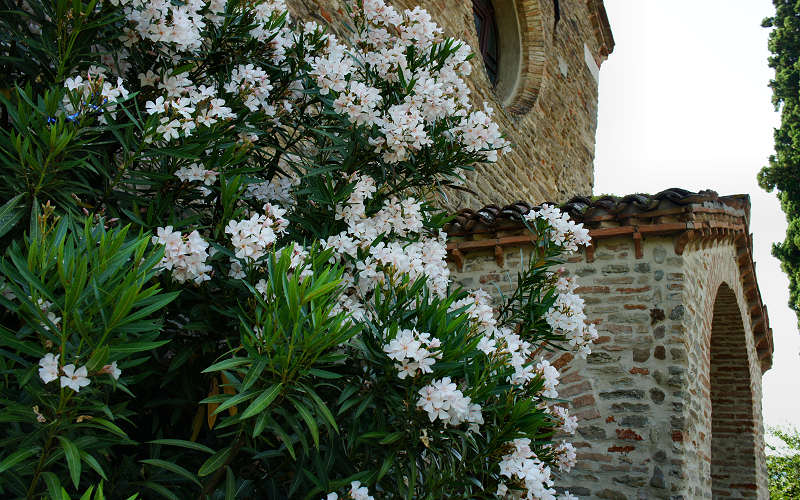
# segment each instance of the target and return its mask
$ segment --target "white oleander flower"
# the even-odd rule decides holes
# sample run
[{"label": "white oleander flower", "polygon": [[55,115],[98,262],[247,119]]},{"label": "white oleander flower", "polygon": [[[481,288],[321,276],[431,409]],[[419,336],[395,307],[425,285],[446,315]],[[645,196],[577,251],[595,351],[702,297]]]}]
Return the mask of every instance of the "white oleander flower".
[{"label": "white oleander flower", "polygon": [[60,379],[61,388],[68,387],[74,391],[79,392],[81,387],[89,386],[90,382],[86,365],[76,369],[75,365],[69,364],[62,367],[63,374]]},{"label": "white oleander flower", "polygon": [[374,500],[374,497],[370,495],[367,486],[361,486],[360,481],[352,481],[351,484],[350,495],[353,500]]},{"label": "white oleander flower", "polygon": [[39,375],[41,379],[45,384],[58,379],[59,375],[59,359],[60,355],[55,355],[49,353],[39,360]]},{"label": "white oleander flower", "polygon": [[109,374],[117,381],[121,375],[122,371],[117,366],[117,361],[114,361],[110,364],[106,365],[101,369],[101,373],[105,373]]}]

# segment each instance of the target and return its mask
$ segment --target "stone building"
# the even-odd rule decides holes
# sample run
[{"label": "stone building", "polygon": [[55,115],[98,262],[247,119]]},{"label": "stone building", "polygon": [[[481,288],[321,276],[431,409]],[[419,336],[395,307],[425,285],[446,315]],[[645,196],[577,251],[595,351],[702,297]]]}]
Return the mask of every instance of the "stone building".
[{"label": "stone building", "polygon": [[[497,122],[516,148],[489,170],[477,170],[467,180],[473,194],[453,193],[447,204],[460,211],[448,231],[450,258],[456,279],[466,286],[506,290],[514,286],[516,271],[529,253],[530,237],[518,221],[532,206],[547,201],[556,202],[591,229],[592,245],[567,263],[567,271],[578,278],[589,316],[601,333],[587,361],[572,360],[569,353],[555,359],[564,368],[559,392],[579,418],[578,465],[559,485],[582,497],[611,499],[666,498],[672,499],[768,497],[761,411],[761,374],[771,366],[772,334],[755,278],[748,195],[720,196],[712,191],[696,193],[675,189],[656,194],[591,199],[600,68],[615,46],[602,0],[392,0],[400,9],[421,4],[450,35],[467,41],[484,59],[484,67],[477,63],[469,84],[476,101],[492,104]],[[343,0],[289,0],[294,15],[328,23],[344,16]]]},{"label": "stone building", "polygon": [[[563,352],[553,364],[563,368],[559,396],[568,399],[571,412],[579,418],[577,467],[560,484],[581,497],[615,499],[642,498],[768,498],[761,412],[761,374],[770,367],[773,347],[767,314],[756,282],[749,225],[749,199],[748,195],[719,196],[712,191],[695,193],[674,188],[652,196],[573,198],[562,207],[591,229],[592,245],[565,265],[567,272],[577,278],[588,315],[601,334],[585,362]],[[530,235],[518,219],[532,207],[523,202],[501,208],[495,205],[461,212],[450,227],[450,253],[459,281],[467,288],[497,284],[504,293],[513,287],[516,273],[529,254]]]}]

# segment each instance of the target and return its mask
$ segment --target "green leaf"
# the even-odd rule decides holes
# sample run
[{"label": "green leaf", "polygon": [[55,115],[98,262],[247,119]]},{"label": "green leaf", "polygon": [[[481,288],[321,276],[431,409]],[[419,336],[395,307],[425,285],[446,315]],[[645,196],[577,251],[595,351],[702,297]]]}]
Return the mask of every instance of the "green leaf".
[{"label": "green leaf", "polygon": [[160,484],[149,481],[141,484],[164,497],[170,500],[181,500],[177,496],[168,489]]},{"label": "green leaf", "polygon": [[0,473],[2,473],[28,458],[29,457],[39,452],[40,448],[36,447],[34,448],[22,449],[12,453],[3,460],[0,464]]},{"label": "green leaf", "polygon": [[235,478],[233,473],[229,465],[226,469],[226,477],[225,496],[225,500],[235,500]]},{"label": "green leaf", "polygon": [[39,358],[43,357],[45,355],[45,351],[39,347],[40,346],[33,342],[27,342],[17,339],[14,333],[0,325],[0,345],[4,345],[10,347],[18,352]]},{"label": "green leaf", "polygon": [[323,294],[328,293],[336,289],[340,285],[339,281],[333,281],[320,285],[308,293],[303,297],[302,302],[304,304]]},{"label": "green leaf", "polygon": [[0,237],[4,236],[9,231],[17,224],[24,214],[24,207],[18,206],[20,201],[24,194],[22,193],[7,201],[0,209]]},{"label": "green leaf", "polygon": [[62,436],[58,436],[58,438],[61,443],[65,456],[70,476],[74,486],[77,490],[80,480],[81,470],[82,466],[81,465],[80,450],[68,439]]},{"label": "green leaf", "polygon": [[224,465],[232,453],[233,451],[232,445],[217,452],[206,460],[199,469],[198,474],[201,477],[209,475]]},{"label": "green leaf", "polygon": [[265,390],[254,400],[242,414],[240,418],[243,420],[251,417],[264,411],[274,400],[280,393],[282,387],[282,383],[278,383]]},{"label": "green leaf", "polygon": [[397,431],[389,434],[385,437],[379,441],[379,444],[390,444],[395,442],[401,438],[405,435],[405,433],[401,431]]},{"label": "green leaf", "polygon": [[107,429],[114,434],[126,439],[129,439],[128,435],[119,427],[115,424],[102,417],[97,417],[87,422],[93,425],[99,425]]},{"label": "green leaf", "polygon": [[42,473],[42,478],[43,478],[48,491],[48,494],[51,500],[58,500],[61,498],[61,494],[62,486],[59,479],[57,475],[51,472],[47,471]]},{"label": "green leaf", "polygon": [[230,358],[214,364],[202,371],[202,373],[208,373],[217,371],[226,370],[250,362],[249,358]]},{"label": "green leaf", "polygon": [[316,448],[319,448],[319,430],[316,421],[310,411],[299,401],[293,398],[289,398],[298,413],[305,422],[311,432]]},{"label": "green leaf", "polygon": [[324,370],[314,368],[309,370],[309,374],[320,378],[327,379],[337,379],[342,377],[343,375]]},{"label": "green leaf", "polygon": [[92,494],[94,490],[94,486],[93,485],[89,487],[89,488],[80,498],[80,500],[91,500]]},{"label": "green leaf", "polygon": [[140,342],[131,342],[121,345],[115,346],[111,346],[111,354],[128,354],[153,350],[158,348],[168,343],[170,340],[162,340],[164,341]]},{"label": "green leaf", "polygon": [[201,483],[194,473],[192,473],[186,469],[174,463],[158,459],[141,459],[140,462],[165,469],[183,477],[191,481],[201,487]]},{"label": "green leaf", "polygon": [[83,451],[80,452],[82,460],[86,463],[105,480],[108,479],[102,467],[93,455]]},{"label": "green leaf", "polygon": [[196,442],[174,439],[159,439],[157,440],[148,441],[148,443],[161,445],[176,446],[212,454],[214,453],[214,450],[206,446]]},{"label": "green leaf", "polygon": [[213,413],[217,414],[231,407],[255,397],[258,391],[255,390],[244,393],[240,393],[230,397],[223,402],[217,407]]}]

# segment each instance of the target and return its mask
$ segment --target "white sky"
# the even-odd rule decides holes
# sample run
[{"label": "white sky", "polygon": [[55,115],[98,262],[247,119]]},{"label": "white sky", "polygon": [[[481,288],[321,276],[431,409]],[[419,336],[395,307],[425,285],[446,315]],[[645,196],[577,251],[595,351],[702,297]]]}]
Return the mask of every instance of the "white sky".
[{"label": "white sky", "polygon": [[758,282],[768,309],[775,342],[774,367],[763,376],[763,410],[765,425],[800,424],[800,340],[793,312],[788,308],[788,281],[770,252],[772,242],[783,240],[786,223],[775,194],[765,192],[757,186],[756,175],[773,151],[773,129],[780,123],[771,103],[771,90],[766,86],[773,73],[767,65],[768,30],[760,27],[761,20],[774,12],[771,0],[604,0],[617,46],[601,69],[599,115],[595,169],[595,194],[653,193],[672,186],[694,190],[710,188],[722,194],[750,193],[752,204],[751,230],[754,234],[754,250]]}]

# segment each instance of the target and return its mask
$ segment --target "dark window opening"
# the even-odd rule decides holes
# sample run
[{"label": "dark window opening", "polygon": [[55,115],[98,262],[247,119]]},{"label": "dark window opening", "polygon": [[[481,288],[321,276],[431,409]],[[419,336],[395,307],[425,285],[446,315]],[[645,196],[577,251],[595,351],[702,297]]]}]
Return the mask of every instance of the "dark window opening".
[{"label": "dark window opening", "polygon": [[484,61],[486,69],[489,79],[494,86],[497,82],[499,56],[498,33],[493,5],[490,0],[473,0],[473,8],[474,20],[479,41],[479,50]]},{"label": "dark window opening", "polygon": [[560,11],[560,7],[559,0],[554,0],[554,31],[555,31],[561,16]]}]

